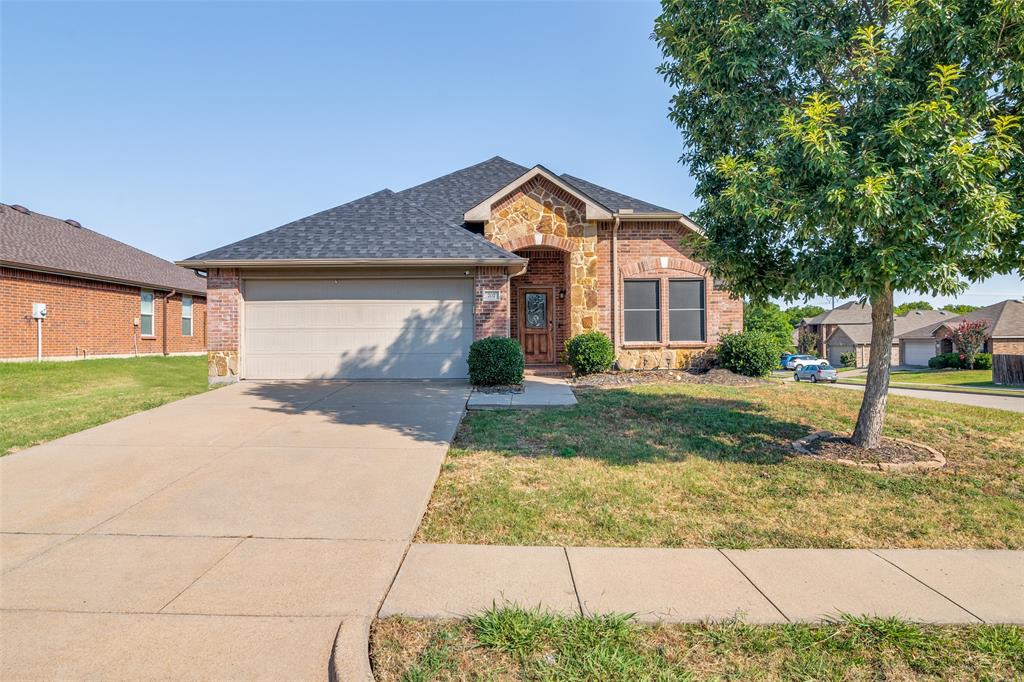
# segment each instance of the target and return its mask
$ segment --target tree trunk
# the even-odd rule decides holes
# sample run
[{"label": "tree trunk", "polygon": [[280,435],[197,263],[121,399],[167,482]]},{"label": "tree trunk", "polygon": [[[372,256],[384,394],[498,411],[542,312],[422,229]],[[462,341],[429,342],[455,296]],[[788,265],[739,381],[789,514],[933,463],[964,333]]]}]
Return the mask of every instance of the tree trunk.
[{"label": "tree trunk", "polygon": [[867,378],[863,399],[855,429],[852,438],[853,443],[863,448],[873,449],[880,446],[886,409],[891,360],[891,350],[894,332],[893,313],[893,295],[891,289],[887,286],[884,292],[870,300],[872,307],[872,333]]}]

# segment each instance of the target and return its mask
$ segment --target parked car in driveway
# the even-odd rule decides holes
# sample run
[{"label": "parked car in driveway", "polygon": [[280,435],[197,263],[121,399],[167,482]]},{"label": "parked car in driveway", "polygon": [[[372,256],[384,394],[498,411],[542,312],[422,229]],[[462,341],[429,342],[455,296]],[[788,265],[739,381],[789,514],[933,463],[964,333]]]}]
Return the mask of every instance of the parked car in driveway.
[{"label": "parked car in driveway", "polygon": [[808,365],[829,365],[828,360],[820,359],[813,355],[791,355],[785,364],[785,369],[796,370]]},{"label": "parked car in driveway", "polygon": [[814,383],[821,381],[827,381],[835,384],[839,376],[837,370],[826,362],[825,364],[810,364],[799,367],[794,373],[794,380],[798,382],[802,380],[808,380]]}]

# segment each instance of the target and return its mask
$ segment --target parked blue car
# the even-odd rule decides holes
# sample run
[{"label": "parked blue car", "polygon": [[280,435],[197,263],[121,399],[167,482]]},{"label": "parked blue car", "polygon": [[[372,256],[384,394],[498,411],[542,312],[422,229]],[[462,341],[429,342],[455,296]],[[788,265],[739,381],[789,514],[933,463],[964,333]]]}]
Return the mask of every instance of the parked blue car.
[{"label": "parked blue car", "polygon": [[804,366],[797,368],[794,374],[794,380],[798,382],[802,380],[808,380],[814,383],[821,381],[827,381],[835,384],[839,376],[837,370],[827,363],[822,365],[813,364]]}]

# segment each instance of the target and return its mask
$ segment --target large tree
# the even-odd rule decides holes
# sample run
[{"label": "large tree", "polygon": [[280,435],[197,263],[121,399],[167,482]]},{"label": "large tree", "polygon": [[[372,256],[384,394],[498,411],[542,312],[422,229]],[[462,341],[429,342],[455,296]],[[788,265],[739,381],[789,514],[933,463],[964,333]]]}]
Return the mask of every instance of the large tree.
[{"label": "large tree", "polygon": [[780,309],[778,305],[769,302],[755,303],[746,303],[744,310],[744,330],[751,331],[763,331],[771,337],[777,346],[776,350],[780,353],[793,346],[793,327],[790,323],[788,315]]},{"label": "large tree", "polygon": [[899,290],[949,296],[962,292],[969,282],[1020,268],[1023,258],[1021,101],[1024,82],[1024,3],[1020,0],[665,0],[653,33],[666,58],[659,70],[675,90],[669,116],[684,135],[683,161],[689,165],[702,205],[695,216],[708,237],[698,246],[717,277],[724,278],[735,292],[752,298],[857,297],[871,302],[873,325],[867,384],[853,439],[859,446],[873,448],[880,444],[885,411],[893,327],[893,292]]},{"label": "large tree", "polygon": [[901,316],[912,311],[928,311],[933,310],[933,306],[928,301],[914,301],[901,304],[895,306],[893,312],[895,316]]}]

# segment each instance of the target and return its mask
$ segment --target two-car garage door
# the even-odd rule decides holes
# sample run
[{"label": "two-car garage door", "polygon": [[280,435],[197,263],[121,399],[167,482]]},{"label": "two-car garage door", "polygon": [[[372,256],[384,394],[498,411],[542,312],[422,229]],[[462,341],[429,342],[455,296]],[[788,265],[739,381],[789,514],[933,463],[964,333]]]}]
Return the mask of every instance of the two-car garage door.
[{"label": "two-car garage door", "polygon": [[471,279],[423,279],[313,279],[305,280],[245,279],[243,287],[245,301],[242,346],[244,379],[312,379],[321,378],[376,379],[465,378],[468,374],[466,359],[473,336],[473,287]]}]

